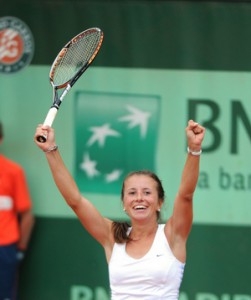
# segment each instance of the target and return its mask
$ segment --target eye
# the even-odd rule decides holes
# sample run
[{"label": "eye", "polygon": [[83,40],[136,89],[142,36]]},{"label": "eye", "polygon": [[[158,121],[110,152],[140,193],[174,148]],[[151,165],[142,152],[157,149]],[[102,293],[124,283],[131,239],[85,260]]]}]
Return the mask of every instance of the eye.
[{"label": "eye", "polygon": [[144,191],[145,196],[146,195],[150,195],[152,193],[149,191]]},{"label": "eye", "polygon": [[127,193],[130,195],[135,195],[135,191],[131,191]]}]

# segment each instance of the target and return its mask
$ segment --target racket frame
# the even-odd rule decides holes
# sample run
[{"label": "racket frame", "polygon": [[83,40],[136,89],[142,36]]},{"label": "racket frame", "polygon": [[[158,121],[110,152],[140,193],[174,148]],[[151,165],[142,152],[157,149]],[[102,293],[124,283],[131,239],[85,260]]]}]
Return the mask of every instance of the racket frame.
[{"label": "racket frame", "polygon": [[[45,119],[43,125],[47,125],[51,127],[55,118],[59,108],[64,98],[76,82],[87,69],[91,64],[99,51],[102,44],[104,35],[101,29],[95,27],[86,30],[80,33],[70,40],[61,50],[55,59],[51,67],[49,75],[50,82],[52,86],[53,90],[53,103],[49,110]],[[57,66],[63,58],[72,44],[76,43],[80,39],[84,36],[92,32],[97,32],[95,31],[100,31],[100,39],[96,49],[93,54],[90,58],[72,78],[66,82],[60,85],[55,85],[53,81],[54,73]],[[48,137],[42,135],[37,138],[38,141],[44,143]],[[58,90],[64,88],[66,88],[59,97]]]}]

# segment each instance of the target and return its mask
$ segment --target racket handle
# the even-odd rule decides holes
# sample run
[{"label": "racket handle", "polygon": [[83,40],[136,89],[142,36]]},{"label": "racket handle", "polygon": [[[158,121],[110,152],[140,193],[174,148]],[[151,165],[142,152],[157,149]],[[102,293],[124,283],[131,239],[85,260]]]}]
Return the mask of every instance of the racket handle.
[{"label": "racket handle", "polygon": [[[50,126],[51,127],[58,111],[58,108],[57,108],[53,106],[52,106],[49,111],[47,115],[43,124],[44,125]],[[37,137],[37,141],[41,143],[45,143],[47,139],[47,136],[43,135],[41,135]]]}]

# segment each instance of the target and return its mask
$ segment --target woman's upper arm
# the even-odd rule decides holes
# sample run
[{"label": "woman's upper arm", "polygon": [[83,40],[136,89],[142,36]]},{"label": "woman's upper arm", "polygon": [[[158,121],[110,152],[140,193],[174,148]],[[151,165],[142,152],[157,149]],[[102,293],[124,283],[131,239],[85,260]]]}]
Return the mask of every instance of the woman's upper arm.
[{"label": "woman's upper arm", "polygon": [[186,243],[191,229],[193,217],[192,202],[192,198],[184,198],[177,195],[175,200],[173,214],[167,222],[165,228],[165,233],[171,249],[176,258],[185,263],[186,257]]},{"label": "woman's upper arm", "polygon": [[82,196],[81,196],[79,201],[78,202],[78,203],[71,207],[77,216],[84,227],[93,237],[95,239],[104,247],[108,247],[106,246],[110,244],[112,245],[113,241],[112,226],[112,221],[108,219],[103,217],[94,205],[88,200]]},{"label": "woman's upper arm", "polygon": [[174,206],[172,218],[172,226],[173,234],[174,234],[186,240],[187,239],[191,229],[193,218],[193,195],[182,196],[178,194],[177,195],[174,202]]}]

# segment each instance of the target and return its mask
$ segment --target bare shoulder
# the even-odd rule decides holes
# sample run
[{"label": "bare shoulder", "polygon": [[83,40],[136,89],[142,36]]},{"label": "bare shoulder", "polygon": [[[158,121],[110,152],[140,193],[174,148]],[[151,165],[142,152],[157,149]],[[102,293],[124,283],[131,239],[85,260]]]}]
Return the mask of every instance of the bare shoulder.
[{"label": "bare shoulder", "polygon": [[173,223],[172,217],[166,222],[164,230],[166,238],[168,242],[170,248],[174,256],[180,261],[184,263],[186,259],[186,238],[185,240],[182,236],[175,233],[175,230],[173,230],[173,226],[172,221]]},{"label": "bare shoulder", "polygon": [[109,220],[111,219],[104,218],[104,220],[107,225],[109,229],[109,235],[107,240],[106,243],[103,244],[103,247],[105,252],[107,263],[109,263],[112,253],[115,241],[114,239],[113,226],[113,221]]}]

